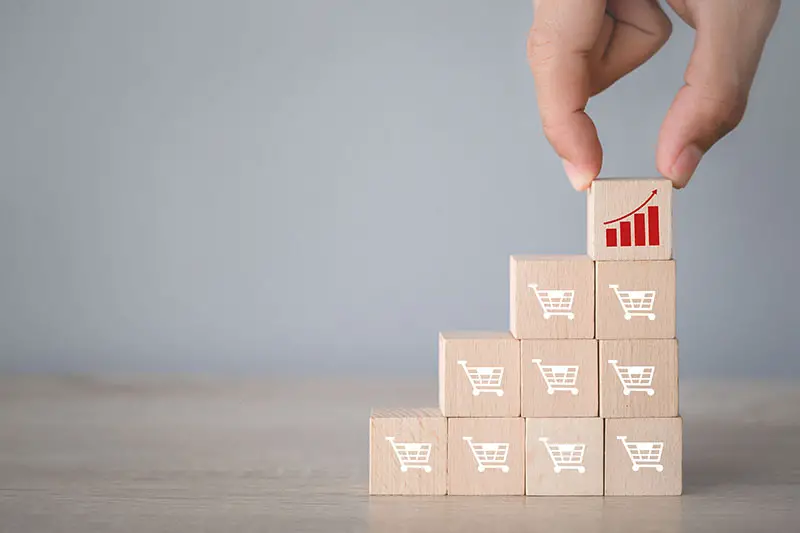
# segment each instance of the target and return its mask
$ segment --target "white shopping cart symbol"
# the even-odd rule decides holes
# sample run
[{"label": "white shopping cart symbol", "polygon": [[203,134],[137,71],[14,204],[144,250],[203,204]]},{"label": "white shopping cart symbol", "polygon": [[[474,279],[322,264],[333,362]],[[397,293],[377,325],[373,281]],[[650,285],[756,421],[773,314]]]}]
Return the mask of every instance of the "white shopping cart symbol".
[{"label": "white shopping cart symbol", "polygon": [[656,316],[653,312],[654,303],[657,292],[653,290],[639,291],[619,290],[619,285],[609,285],[609,288],[614,290],[623,309],[624,313],[624,319],[629,320],[635,316],[647,317],[651,321],[655,320]]},{"label": "white shopping cart symbol", "polygon": [[395,442],[395,437],[385,437],[390,443],[400,464],[400,470],[405,473],[410,469],[422,469],[425,473],[430,473],[432,469],[429,463],[431,448],[431,443],[405,443]]},{"label": "white shopping cart symbol", "polygon": [[469,380],[473,390],[472,391],[473,397],[485,392],[495,393],[499,397],[503,396],[502,381],[504,371],[504,367],[468,367],[466,361],[458,361],[457,363],[462,366]]},{"label": "white shopping cart symbol", "polygon": [[574,315],[572,308],[575,292],[574,290],[539,290],[537,284],[529,284],[528,287],[533,289],[542,308],[543,312],[543,316],[547,321],[552,316],[565,316],[570,320],[574,320]]},{"label": "white shopping cart symbol", "polygon": [[628,442],[626,436],[618,436],[617,438],[624,445],[632,463],[632,471],[637,472],[642,468],[653,468],[658,472],[663,472],[663,466],[660,464],[663,450],[663,442]]},{"label": "white shopping cart symbol", "polygon": [[607,362],[613,366],[618,376],[623,388],[623,395],[628,396],[635,391],[646,392],[648,396],[653,396],[655,391],[652,387],[652,383],[655,370],[655,366],[619,366],[617,360],[610,360]]},{"label": "white shopping cart symbol", "polygon": [[510,468],[506,465],[506,461],[509,447],[509,443],[472,443],[472,437],[463,437],[463,440],[467,442],[473,454],[478,467],[477,468],[479,472],[483,472],[488,469],[499,469],[504,473],[508,473]]},{"label": "white shopping cart symbol", "polygon": [[579,366],[575,365],[571,366],[563,365],[543,365],[541,359],[531,359],[537,365],[548,388],[547,392],[551,395],[556,391],[569,391],[573,395],[578,395],[579,391],[576,385],[578,374]]},{"label": "white shopping cart symbol", "polygon": [[539,439],[545,446],[554,464],[554,472],[559,473],[565,470],[575,470],[581,474],[585,473],[585,468],[582,463],[586,446],[585,444],[548,444],[548,437],[540,437]]}]

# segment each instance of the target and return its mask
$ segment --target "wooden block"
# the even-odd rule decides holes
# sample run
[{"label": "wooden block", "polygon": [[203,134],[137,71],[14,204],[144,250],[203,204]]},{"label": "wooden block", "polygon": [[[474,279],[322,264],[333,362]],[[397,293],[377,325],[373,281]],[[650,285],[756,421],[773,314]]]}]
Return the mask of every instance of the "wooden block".
[{"label": "wooden block", "polygon": [[526,423],[526,495],[603,495],[604,471],[604,424],[601,418],[527,418]]},{"label": "wooden block", "polygon": [[373,409],[370,419],[370,470],[369,493],[373,495],[446,495],[447,471],[447,422],[438,408],[418,408],[416,409]]},{"label": "wooden block", "polygon": [[590,257],[598,261],[643,260],[666,260],[672,258],[672,184],[668,179],[603,179],[594,181],[588,192],[587,216],[588,226],[588,248]]},{"label": "wooden block", "polygon": [[674,339],[660,339],[654,340],[636,339],[634,340],[608,340],[600,341],[600,416],[607,418],[638,418],[673,417],[678,416],[679,391],[678,342]]},{"label": "wooden block", "polygon": [[569,339],[578,338],[589,339],[594,337],[594,272],[592,259],[584,255],[539,256],[535,255],[513,255],[510,259],[510,329],[515,338],[522,339]]},{"label": "wooden block", "polygon": [[676,338],[676,282],[675,261],[596,262],[596,338],[601,339],[658,338]]},{"label": "wooden block", "polygon": [[615,419],[606,420],[605,465],[605,495],[680,495],[682,491],[682,418],[667,418]]},{"label": "wooden block", "polygon": [[521,340],[522,398],[522,417],[598,417],[598,352],[597,341],[590,339],[570,339],[568,340]]},{"label": "wooden block", "polygon": [[441,412],[448,417],[514,417],[520,415],[520,353],[519,342],[508,332],[442,332],[439,338],[439,391]]},{"label": "wooden block", "polygon": [[448,423],[448,495],[524,495],[525,441],[524,418],[449,418]]}]

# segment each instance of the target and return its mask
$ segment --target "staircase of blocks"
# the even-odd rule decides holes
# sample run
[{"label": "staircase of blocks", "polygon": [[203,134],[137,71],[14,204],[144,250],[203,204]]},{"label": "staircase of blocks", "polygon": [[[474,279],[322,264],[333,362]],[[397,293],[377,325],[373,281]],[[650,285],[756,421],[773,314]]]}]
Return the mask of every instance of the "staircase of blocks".
[{"label": "staircase of blocks", "polygon": [[508,332],[474,331],[444,332],[439,335],[439,406],[435,408],[373,409],[370,418],[370,495],[606,495],[611,496],[680,495],[682,491],[682,421],[679,415],[678,346],[676,336],[676,276],[672,250],[672,184],[666,179],[604,179],[595,181],[587,193],[588,255],[513,255],[510,259],[510,327]]}]

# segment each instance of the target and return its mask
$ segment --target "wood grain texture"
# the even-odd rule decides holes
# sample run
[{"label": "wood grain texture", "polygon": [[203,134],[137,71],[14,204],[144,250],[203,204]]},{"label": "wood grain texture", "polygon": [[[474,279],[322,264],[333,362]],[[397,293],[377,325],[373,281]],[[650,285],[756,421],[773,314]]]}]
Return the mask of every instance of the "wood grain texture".
[{"label": "wood grain texture", "polygon": [[[650,261],[596,262],[596,338],[601,339],[660,338],[676,338],[676,272],[675,261]],[[626,312],[613,286],[619,291],[655,291],[655,297],[651,311],[636,311],[640,316],[629,316],[626,320]]]},{"label": "wood grain texture", "polygon": [[[525,424],[523,418],[449,418],[448,423],[448,495],[523,495],[525,478]],[[507,454],[504,461],[492,461],[484,462],[480,460],[482,448],[488,448],[488,458],[492,458],[497,445],[507,446]]]},{"label": "wood grain texture", "polygon": [[[594,273],[592,260],[586,255],[512,255],[510,259],[510,330],[517,339],[558,339],[577,338],[590,339],[594,337]],[[536,290],[540,291],[559,290],[568,290],[575,291],[570,312],[574,318],[561,314],[547,315],[537,297]]]},{"label": "wood grain texture", "polygon": [[[519,342],[508,332],[441,332],[439,339],[439,387],[441,412],[448,417],[515,417],[520,415],[520,353]],[[502,369],[502,375],[492,374]]]},{"label": "wood grain texture", "polygon": [[142,377],[55,377],[0,375],[0,530],[4,533],[36,532],[93,533],[230,531],[319,533],[346,532],[463,533],[469,531],[580,531],[585,533],[721,531],[732,533],[795,531],[800,519],[800,385],[797,381],[682,381],[681,410],[685,422],[684,494],[681,498],[575,497],[460,497],[454,496],[368,497],[368,421],[371,406],[422,406],[436,404],[436,381],[429,378],[365,377],[293,377],[281,375],[243,378],[184,376]]},{"label": "wood grain texture", "polygon": [[[665,260],[672,258],[672,183],[666,179],[600,179],[593,182],[587,194],[587,243],[589,256],[597,261]],[[647,205],[658,207],[659,245],[653,246],[647,239],[644,246],[635,246],[635,220],[632,214],[624,220],[630,224],[631,238],[630,245],[623,246],[618,232],[617,246],[607,247],[606,232],[609,228],[619,228],[619,223],[604,224],[632,212],[650,197],[653,191],[657,192]],[[645,231],[649,230],[647,206],[641,212]]]},{"label": "wood grain texture", "polygon": [[[599,418],[527,418],[526,423],[526,495],[602,495],[604,484],[604,421]],[[559,451],[566,445],[578,445],[583,447],[583,455],[580,463],[559,461]],[[548,447],[554,447],[555,458],[551,457]],[[570,452],[564,450],[564,457],[568,457]]]},{"label": "wood grain texture", "polygon": [[[439,409],[432,408],[374,409],[370,421],[370,473],[369,492],[373,495],[445,495],[447,486],[447,424]],[[417,446],[423,447],[421,452]]]},{"label": "wood grain texture", "polygon": [[[522,398],[522,417],[598,417],[598,350],[597,341],[588,339],[571,339],[569,340],[521,340]],[[574,385],[564,386],[563,369],[547,368],[554,366],[577,366],[577,375]]]},{"label": "wood grain texture", "polygon": [[[634,339],[628,340],[600,341],[600,416],[607,418],[627,418],[674,417],[679,415],[679,379],[678,342],[674,339]],[[646,367],[653,367],[652,382],[648,385],[643,385],[640,376],[649,374]],[[622,379],[615,369],[615,364],[622,375]],[[623,379],[627,379],[628,386],[623,384]],[[628,370],[633,366],[632,373]]]},{"label": "wood grain texture", "polygon": [[[678,495],[682,494],[683,450],[683,426],[681,417],[669,418],[611,419],[606,420],[606,454],[605,495],[643,496],[663,496]],[[660,459],[656,460],[652,459],[653,445],[662,447]],[[633,448],[631,457],[627,448]]]}]

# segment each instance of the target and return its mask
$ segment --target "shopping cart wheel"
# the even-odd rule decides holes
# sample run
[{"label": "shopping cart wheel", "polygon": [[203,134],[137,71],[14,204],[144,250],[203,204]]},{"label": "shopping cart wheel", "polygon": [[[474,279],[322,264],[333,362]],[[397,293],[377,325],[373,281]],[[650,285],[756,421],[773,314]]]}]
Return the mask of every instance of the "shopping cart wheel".
[{"label": "shopping cart wheel", "polygon": [[632,316],[632,315],[626,313],[624,317],[626,321],[627,320],[630,321]]},{"label": "shopping cart wheel", "polygon": [[654,321],[656,317],[656,315],[654,314],[650,314],[649,313],[648,318],[650,321]]},{"label": "shopping cart wheel", "polygon": [[508,473],[509,471],[509,467],[507,466],[504,466],[500,468],[503,473]]},{"label": "shopping cart wheel", "polygon": [[648,389],[647,391],[647,395],[649,396],[653,396],[654,394],[654,390],[652,389]]},{"label": "shopping cart wheel", "polygon": [[546,312],[543,314],[544,319],[549,320],[549,319],[551,316],[551,314]]},{"label": "shopping cart wheel", "polygon": [[573,396],[577,396],[579,393],[578,389],[577,388],[573,388],[572,390],[571,388],[571,393]]},{"label": "shopping cart wheel", "polygon": [[432,470],[433,469],[429,466],[425,466],[424,469],[424,470],[426,473],[430,473]]},{"label": "shopping cart wheel", "polygon": [[624,391],[623,389],[623,393],[625,396],[629,396],[631,392],[629,389],[625,389]]},{"label": "shopping cart wheel", "polygon": [[554,467],[554,472],[558,474],[559,473],[561,472],[561,468],[559,466],[555,466],[557,467]]},{"label": "shopping cart wheel", "polygon": [[473,389],[472,394],[474,396],[478,396],[480,393],[480,391],[476,389]]},{"label": "shopping cart wheel", "polygon": [[485,466],[481,465],[478,466],[478,471],[480,472],[484,472],[485,470]]},{"label": "shopping cart wheel", "polygon": [[401,472],[406,472],[408,471],[408,467],[404,465],[403,464],[400,468]]},{"label": "shopping cart wheel", "polygon": [[632,469],[634,472],[638,472],[639,470],[639,465],[634,465],[633,464]]},{"label": "shopping cart wheel", "polygon": [[573,313],[571,313],[567,315],[568,320],[574,320],[575,316]]},{"label": "shopping cart wheel", "polygon": [[578,472],[581,474],[585,473],[585,467],[581,466],[578,467]]},{"label": "shopping cart wheel", "polygon": [[502,390],[498,390],[500,391],[496,391],[498,392],[496,393],[498,397],[502,397],[504,395],[504,391]]},{"label": "shopping cart wheel", "polygon": [[663,470],[663,466],[661,465],[657,465],[655,468],[656,471],[658,472],[662,472]]},{"label": "shopping cart wheel", "polygon": [[553,395],[555,391],[554,390],[554,389],[549,388],[547,391],[548,395]]}]

